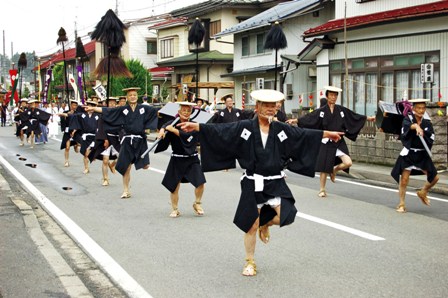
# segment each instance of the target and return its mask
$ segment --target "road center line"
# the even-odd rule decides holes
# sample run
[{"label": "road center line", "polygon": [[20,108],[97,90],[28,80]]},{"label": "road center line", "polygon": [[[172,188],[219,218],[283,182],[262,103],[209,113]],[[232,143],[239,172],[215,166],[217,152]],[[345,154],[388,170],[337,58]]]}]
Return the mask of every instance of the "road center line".
[{"label": "road center line", "polygon": [[30,182],[21,174],[7,161],[0,155],[0,163],[11,172],[10,173],[16,177],[28,191],[39,203],[64,229],[84,250],[111,278],[118,285],[131,297],[153,297],[143,289],[117,262],[83,230],[60,209],[55,205]]},{"label": "road center line", "polygon": [[299,213],[298,211],[296,216],[311,221],[331,227],[340,230],[369,240],[376,241],[385,240],[385,238],[380,237],[352,228],[339,224],[326,220],[300,212]]}]

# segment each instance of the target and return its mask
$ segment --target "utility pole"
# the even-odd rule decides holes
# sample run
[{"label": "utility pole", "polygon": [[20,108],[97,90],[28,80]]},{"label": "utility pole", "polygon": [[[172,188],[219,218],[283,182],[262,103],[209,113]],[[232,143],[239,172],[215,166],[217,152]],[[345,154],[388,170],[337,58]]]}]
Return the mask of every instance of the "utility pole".
[{"label": "utility pole", "polygon": [[1,71],[0,75],[2,83],[3,83],[3,87],[6,91],[7,90],[6,86],[5,71],[6,62],[5,59],[6,59],[5,54],[5,32],[3,29],[3,53],[1,61]]}]

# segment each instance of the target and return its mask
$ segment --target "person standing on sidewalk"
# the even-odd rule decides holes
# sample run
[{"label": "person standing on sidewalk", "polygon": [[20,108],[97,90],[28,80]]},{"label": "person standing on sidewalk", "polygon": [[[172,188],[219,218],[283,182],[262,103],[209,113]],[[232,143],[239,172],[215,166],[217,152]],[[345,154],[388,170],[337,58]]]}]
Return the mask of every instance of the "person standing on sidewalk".
[{"label": "person standing on sidewalk", "polygon": [[412,120],[407,117],[404,118],[400,135],[400,139],[404,147],[401,152],[391,172],[391,176],[399,183],[399,203],[396,209],[397,212],[402,213],[406,212],[405,200],[406,190],[409,181],[410,175],[421,175],[426,174],[427,180],[421,190],[417,191],[417,195],[424,205],[430,206],[430,201],[427,196],[428,191],[438,182],[439,178],[435,167],[431,158],[427,152],[422,141],[425,142],[430,150],[435,139],[434,130],[430,120],[423,117],[426,111],[426,103],[430,99],[414,99],[408,101],[413,104],[412,110],[413,114]]},{"label": "person standing on sidewalk", "polygon": [[[180,216],[178,209],[179,193],[180,183],[185,183],[190,182],[195,188],[195,201],[193,204],[193,209],[197,216],[201,216],[205,213],[201,206],[201,201],[206,180],[202,170],[198,156],[197,147],[199,143],[199,133],[195,131],[187,133],[180,130],[171,124],[174,120],[165,124],[159,131],[158,138],[161,139],[156,148],[155,153],[162,152],[166,150],[171,144],[172,150],[171,157],[164,177],[162,183],[170,192],[172,211],[169,217],[176,218]],[[180,123],[189,121],[195,103],[185,102],[178,102],[179,106],[178,115]]]},{"label": "person standing on sidewalk", "polygon": [[343,133],[293,127],[278,121],[273,121],[276,111],[276,102],[284,99],[284,94],[275,90],[262,89],[251,92],[251,96],[256,102],[257,113],[255,118],[228,123],[216,124],[201,124],[190,122],[184,122],[177,125],[186,132],[198,131],[201,145],[201,164],[204,172],[220,170],[235,167],[235,158],[245,171],[241,179],[241,194],[234,219],[234,224],[244,232],[244,244],[246,255],[246,262],[241,273],[245,276],[254,276],[257,272],[254,258],[257,232],[261,241],[267,244],[270,240],[270,233],[269,229],[272,225],[285,226],[294,222],[297,211],[294,198],[285,180],[285,168],[296,173],[311,177],[315,176],[315,166],[322,138],[329,138],[336,142],[340,139]]}]

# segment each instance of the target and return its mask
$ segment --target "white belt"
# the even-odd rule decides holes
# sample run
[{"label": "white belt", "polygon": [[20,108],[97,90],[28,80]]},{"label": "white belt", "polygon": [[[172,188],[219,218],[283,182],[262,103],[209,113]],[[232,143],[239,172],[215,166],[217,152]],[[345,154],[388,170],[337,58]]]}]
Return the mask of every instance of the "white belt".
[{"label": "white belt", "polygon": [[95,134],[91,133],[86,133],[82,134],[82,140],[84,140],[85,141],[88,135],[89,136],[95,136]]},{"label": "white belt", "polygon": [[29,122],[30,120],[31,124],[35,121],[37,121],[37,119],[30,119]]},{"label": "white belt", "polygon": [[134,138],[138,138],[142,139],[142,136],[138,135],[134,135],[133,134],[129,135],[125,135],[122,139],[120,143],[121,145],[126,138],[131,138],[131,146]]},{"label": "white belt", "polygon": [[287,176],[286,175],[284,171],[283,172],[282,170],[280,175],[267,176],[263,176],[258,174],[254,174],[253,176],[249,176],[246,172],[244,172],[242,178],[241,176],[241,180],[245,178],[256,181],[255,182],[255,191],[258,192],[263,191],[264,185],[264,180],[271,180],[282,179]]},{"label": "white belt", "polygon": [[116,134],[107,133],[108,136],[116,137],[120,137],[118,136],[120,135]]},{"label": "white belt", "polygon": [[416,152],[422,151],[426,150],[424,149],[412,148],[408,149],[405,147],[404,146],[400,153],[400,156],[407,156],[410,150],[411,151]]},{"label": "white belt", "polygon": [[426,149],[414,148],[410,148],[410,150],[416,152],[420,151],[424,151]]},{"label": "white belt", "polygon": [[172,153],[171,156],[176,157],[180,157],[184,158],[197,156],[198,154],[199,153],[195,153],[191,155],[181,155]]}]

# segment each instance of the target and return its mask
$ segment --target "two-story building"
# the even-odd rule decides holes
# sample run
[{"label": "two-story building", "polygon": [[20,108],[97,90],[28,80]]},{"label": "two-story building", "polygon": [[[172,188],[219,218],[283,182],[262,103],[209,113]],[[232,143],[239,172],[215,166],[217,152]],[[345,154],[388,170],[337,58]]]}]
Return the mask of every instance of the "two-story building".
[{"label": "two-story building", "polygon": [[[299,96],[305,97],[304,106],[308,104],[307,99],[317,90],[316,75],[316,67],[311,61],[303,61],[297,58],[297,52],[306,47],[308,43],[301,38],[303,32],[309,28],[326,22],[334,17],[334,6],[332,1],[312,0],[303,0],[299,1],[285,1],[272,7],[240,23],[226,29],[213,36],[217,40],[232,35],[234,39],[234,64],[233,71],[228,74],[223,74],[223,77],[232,77],[235,81],[236,104],[242,106],[241,98],[245,97],[245,106],[254,104],[249,95],[252,90],[261,89],[275,89],[285,92],[287,99],[285,103],[285,111],[288,112],[299,107]],[[278,51],[278,64],[275,66],[275,60],[276,51],[264,48],[266,36],[275,21],[280,23],[288,43],[287,47]],[[275,86],[275,74],[276,70],[279,75]]]},{"label": "two-story building", "polygon": [[[190,98],[198,96],[211,101],[225,94],[234,92],[233,77],[222,77],[222,74],[232,73],[234,53],[233,36],[220,40],[210,38],[224,29],[232,26],[263,10],[267,2],[271,3],[276,1],[257,2],[241,0],[227,1],[221,0],[217,1],[208,1],[182,8],[171,12],[172,19],[162,22],[150,28],[156,29],[158,34],[158,60],[157,64],[161,67],[173,67],[172,82],[173,86],[171,95],[171,99]],[[200,19],[204,26],[206,31],[203,42],[200,46],[196,57],[195,45],[188,45],[188,35],[190,27],[196,18]],[[198,64],[198,76],[196,79],[196,59]]]}]

